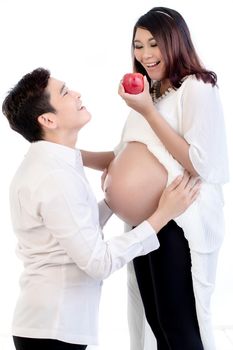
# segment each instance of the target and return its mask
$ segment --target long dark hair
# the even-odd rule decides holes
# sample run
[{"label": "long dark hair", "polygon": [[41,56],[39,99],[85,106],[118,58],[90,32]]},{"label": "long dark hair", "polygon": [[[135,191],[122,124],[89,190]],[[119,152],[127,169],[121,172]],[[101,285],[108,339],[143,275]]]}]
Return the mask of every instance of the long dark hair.
[{"label": "long dark hair", "polygon": [[178,88],[181,84],[183,78],[188,75],[194,74],[196,78],[206,83],[211,83],[214,87],[217,82],[217,75],[212,71],[206,70],[202,65],[200,61],[193,45],[188,27],[182,16],[175,10],[164,7],[154,7],[149,11],[138,19],[133,30],[132,47],[133,65],[134,71],[142,73],[143,75],[147,75],[148,80],[150,81],[150,79],[142,65],[136,60],[133,53],[134,47],[134,41],[137,28],[147,29],[155,39],[163,57],[166,69],[166,76],[170,81],[173,87]]}]

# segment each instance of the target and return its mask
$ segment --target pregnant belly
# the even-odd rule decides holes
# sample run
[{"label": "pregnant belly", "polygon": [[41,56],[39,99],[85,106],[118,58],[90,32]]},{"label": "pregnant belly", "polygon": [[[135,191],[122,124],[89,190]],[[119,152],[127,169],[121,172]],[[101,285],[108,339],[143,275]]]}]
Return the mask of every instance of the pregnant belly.
[{"label": "pregnant belly", "polygon": [[167,172],[161,163],[157,159],[148,149],[146,145],[138,142],[128,142],[125,147],[114,159],[109,166],[108,173],[105,179],[104,186],[105,198],[108,204],[115,214],[127,223],[133,226],[137,225],[147,218],[156,210],[161,194],[167,183]]}]

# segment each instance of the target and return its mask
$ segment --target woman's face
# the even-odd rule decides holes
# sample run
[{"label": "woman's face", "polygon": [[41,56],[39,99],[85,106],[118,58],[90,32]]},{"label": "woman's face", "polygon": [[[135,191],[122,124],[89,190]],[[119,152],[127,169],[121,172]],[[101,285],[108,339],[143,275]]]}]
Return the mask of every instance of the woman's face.
[{"label": "woman's face", "polygon": [[155,39],[149,31],[141,28],[137,28],[134,39],[134,55],[136,59],[144,68],[149,76],[153,80],[157,80],[159,81],[165,79],[165,64],[160,50]]}]

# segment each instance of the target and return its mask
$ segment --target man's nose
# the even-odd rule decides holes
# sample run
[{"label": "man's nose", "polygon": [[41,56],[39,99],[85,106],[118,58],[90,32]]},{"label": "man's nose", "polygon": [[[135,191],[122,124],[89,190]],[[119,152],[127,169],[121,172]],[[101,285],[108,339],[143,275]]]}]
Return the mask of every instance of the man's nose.
[{"label": "man's nose", "polygon": [[74,98],[79,99],[81,96],[82,95],[78,92],[71,90],[70,89],[69,94]]}]

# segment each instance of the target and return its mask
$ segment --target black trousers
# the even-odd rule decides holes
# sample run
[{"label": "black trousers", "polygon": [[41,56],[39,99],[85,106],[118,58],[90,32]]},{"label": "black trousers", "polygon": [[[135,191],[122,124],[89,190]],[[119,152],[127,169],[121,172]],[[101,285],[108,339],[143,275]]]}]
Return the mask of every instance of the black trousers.
[{"label": "black trousers", "polygon": [[87,345],[82,345],[72,344],[52,339],[45,339],[27,338],[23,337],[13,336],[14,345],[16,350],[85,350],[87,347]]},{"label": "black trousers", "polygon": [[136,276],[144,307],[147,320],[156,338],[157,342],[158,350],[203,350],[196,313],[195,300],[193,290],[191,271],[191,263],[190,252],[187,240],[185,239],[183,231],[174,221],[171,221],[159,232],[158,237],[160,244],[160,248],[145,256],[142,256],[134,259],[134,265]]}]

